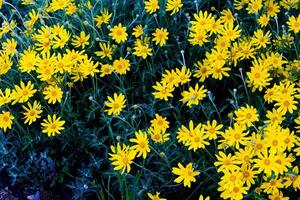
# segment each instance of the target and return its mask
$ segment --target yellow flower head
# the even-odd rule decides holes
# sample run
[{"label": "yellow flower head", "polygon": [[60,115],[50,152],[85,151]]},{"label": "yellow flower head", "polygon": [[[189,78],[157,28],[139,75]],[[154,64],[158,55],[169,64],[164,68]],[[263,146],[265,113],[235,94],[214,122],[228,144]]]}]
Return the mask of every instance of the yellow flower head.
[{"label": "yellow flower head", "polygon": [[236,118],[236,122],[239,124],[243,125],[252,126],[254,122],[259,121],[257,111],[253,106],[249,106],[248,103],[246,106],[242,107],[235,111]]},{"label": "yellow flower head", "polygon": [[122,26],[122,25],[120,22],[119,24],[110,29],[109,37],[110,36],[111,36],[113,40],[119,44],[119,43],[124,42],[128,39],[127,38],[128,35],[126,31],[126,27]]},{"label": "yellow flower head", "polygon": [[11,114],[10,112],[1,111],[3,112],[0,115],[0,128],[3,129],[4,132],[8,131],[7,130],[7,129],[11,129],[13,122],[14,118]]},{"label": "yellow flower head", "polygon": [[299,32],[300,30],[300,13],[297,18],[295,16],[291,16],[288,20],[287,22],[289,30],[294,32],[295,34]]},{"label": "yellow flower head", "polygon": [[160,99],[164,99],[162,100],[168,101],[169,96],[170,97],[173,97],[172,91],[173,93],[174,87],[170,84],[165,83],[167,82],[159,83],[161,82],[156,82],[156,85],[152,86],[155,90],[156,91],[151,94],[153,94],[155,98]]},{"label": "yellow flower head", "polygon": [[196,182],[196,178],[194,178],[200,174],[200,172],[194,171],[194,169],[192,165],[192,163],[190,163],[185,167],[180,163],[178,163],[178,167],[173,167],[172,169],[172,173],[179,176],[174,180],[174,182],[179,183],[183,181],[184,185],[190,188],[191,186],[191,182]]},{"label": "yellow flower head", "polygon": [[114,60],[113,65],[114,71],[117,73],[123,75],[121,74],[126,74],[128,70],[129,72],[130,70],[130,61],[127,59],[125,59],[121,57],[122,58],[117,59],[119,60]]},{"label": "yellow flower head", "polygon": [[171,16],[176,13],[179,12],[180,9],[183,5],[181,0],[167,0],[166,9],[166,11],[172,11],[171,14]]},{"label": "yellow flower head", "polygon": [[16,85],[15,86],[14,90],[13,90],[11,95],[13,100],[12,104],[20,103],[24,103],[28,101],[30,97],[32,97],[35,93],[38,90],[34,89],[34,84],[31,83],[31,81],[28,81],[26,85],[25,84],[22,80],[20,83],[20,86]]},{"label": "yellow flower head", "polygon": [[122,170],[121,174],[122,174],[126,171],[128,173],[129,173],[131,169],[131,165],[136,155],[136,153],[134,150],[130,149],[130,147],[124,144],[121,146],[119,142],[117,145],[117,147],[111,146],[111,149],[112,153],[109,153],[110,157],[110,158],[108,159],[112,161],[112,165],[115,165],[114,170],[119,171],[117,170]]},{"label": "yellow flower head", "polygon": [[203,85],[200,88],[198,82],[193,89],[193,87],[189,87],[189,91],[183,91],[182,94],[182,99],[180,101],[187,104],[188,107],[192,107],[192,105],[198,105],[200,101],[204,99],[206,96],[207,89],[205,89]]},{"label": "yellow flower head", "polygon": [[41,114],[43,111],[41,106],[39,102],[35,101],[34,102],[32,105],[29,101],[27,104],[27,108],[25,105],[22,106],[24,110],[23,114],[24,116],[24,123],[30,125],[38,119],[41,118]]},{"label": "yellow flower head", "polygon": [[132,148],[138,154],[135,156],[140,157],[142,155],[144,159],[145,159],[147,155],[150,151],[149,142],[147,137],[147,133],[143,132],[140,129],[139,131],[135,133],[135,138],[131,138],[130,141],[131,142],[135,143],[135,145],[131,146],[131,150]]},{"label": "yellow flower head", "polygon": [[45,100],[47,100],[49,104],[55,104],[56,102],[60,103],[63,96],[63,92],[61,88],[59,86],[55,85],[54,86],[50,85],[48,86],[47,86],[43,92],[43,93],[45,96]]},{"label": "yellow flower head", "polygon": [[168,33],[167,29],[163,28],[157,28],[153,34],[152,34],[154,38],[152,39],[155,43],[156,45],[160,44],[158,45],[163,46],[165,45],[168,38],[169,33]]},{"label": "yellow flower head", "polygon": [[109,96],[107,97],[108,99],[109,100],[104,102],[105,106],[110,107],[104,111],[108,113],[108,115],[120,115],[122,109],[126,107],[125,102],[125,97],[121,92],[119,95],[116,93],[114,93],[113,96],[113,98]]},{"label": "yellow flower head", "polygon": [[65,122],[64,120],[61,120],[61,117],[57,117],[57,115],[56,114],[52,115],[48,115],[46,120],[45,118],[41,124],[42,128],[42,132],[47,134],[49,136],[47,137],[54,136],[57,134],[60,134],[62,130],[64,130],[63,124],[64,126]]},{"label": "yellow flower head", "polygon": [[86,35],[84,31],[81,31],[79,36],[73,36],[73,40],[72,44],[73,46],[79,48],[80,46],[83,50],[87,44],[88,47],[89,43],[88,41],[90,37],[90,35],[88,34]]},{"label": "yellow flower head", "polygon": [[155,12],[160,8],[158,2],[158,0],[147,0],[143,3],[145,4],[145,9],[149,14],[153,14]]}]

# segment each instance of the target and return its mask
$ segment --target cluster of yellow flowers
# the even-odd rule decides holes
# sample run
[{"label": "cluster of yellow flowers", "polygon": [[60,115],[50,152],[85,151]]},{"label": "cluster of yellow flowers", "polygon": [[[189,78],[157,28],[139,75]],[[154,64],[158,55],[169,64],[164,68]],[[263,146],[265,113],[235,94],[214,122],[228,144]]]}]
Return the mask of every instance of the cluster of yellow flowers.
[{"label": "cluster of yellow flowers", "polygon": [[[295,78],[300,68],[299,45],[300,15],[292,15],[285,13],[285,24],[279,27],[278,15],[284,11],[300,10],[300,0],[234,0],[233,5],[236,11],[244,12],[255,18],[256,29],[250,30],[231,9],[224,9],[216,14],[216,7],[209,11],[200,10],[193,14],[193,20],[187,12],[188,27],[186,29],[186,45],[196,50],[205,50],[198,58],[196,62],[190,64],[186,59],[187,53],[183,49],[178,53],[181,58],[179,67],[163,68],[160,79],[151,88],[154,99],[161,103],[168,103],[172,106],[172,98],[177,98],[178,92],[181,96],[177,103],[187,110],[200,106],[207,96],[214,105],[219,118],[203,122],[199,119],[188,119],[188,124],[182,123],[170,134],[172,122],[157,111],[145,130],[136,129],[134,137],[111,146],[110,160],[116,171],[131,173],[132,165],[142,167],[136,162],[138,158],[146,159],[152,153],[163,159],[168,156],[155,149],[154,145],[161,145],[173,139],[179,151],[188,151],[194,152],[204,151],[210,155],[214,161],[211,165],[219,175],[218,190],[221,198],[240,200],[256,185],[255,192],[259,195],[263,193],[271,199],[288,199],[281,191],[286,188],[300,190],[300,180],[299,169],[296,162],[300,152],[300,137],[295,133],[300,133],[300,117],[299,113],[300,83],[299,78]],[[157,15],[166,10],[168,17],[183,13],[185,5],[181,0],[167,0],[164,9],[158,0],[144,0],[145,14],[155,21],[156,27],[152,28],[134,21],[127,25],[115,18],[116,11],[111,11],[107,8],[102,8],[99,14],[92,16],[92,21],[82,21],[77,27],[68,21],[64,25],[52,22],[51,13],[62,12],[76,20],[76,13],[85,12],[84,8],[93,9],[94,5],[89,1],[79,4],[74,0],[52,0],[43,7],[30,9],[24,21],[23,39],[17,34],[19,26],[15,20],[5,20],[0,29],[1,48],[0,53],[0,77],[4,87],[0,86],[0,128],[5,133],[16,126],[29,126],[33,129],[38,122],[42,133],[52,136],[62,133],[67,127],[69,119],[64,119],[61,111],[67,99],[71,98],[70,90],[79,84],[90,79],[114,75],[121,81],[120,77],[125,77],[130,70],[138,67],[131,62],[135,59],[146,60],[157,55],[159,51],[167,49],[172,36],[171,31],[160,25]],[[244,89],[249,102],[240,106],[236,96],[237,88],[234,92],[234,110],[227,116],[231,124],[225,124],[222,120],[217,107],[214,103],[207,82],[219,83],[234,76],[240,81],[240,90]],[[186,163],[186,158],[172,165],[170,173],[176,176],[173,182],[182,183],[184,187],[189,187],[200,178],[203,171],[194,159]],[[111,117],[120,116],[129,104],[125,90],[120,90],[107,97],[105,102],[101,102],[105,114]],[[154,195],[149,190],[148,197],[153,200],[164,200],[156,190]],[[249,100],[252,95],[261,96],[264,101],[259,103]],[[36,5],[34,0],[23,0],[22,4],[28,6]],[[128,45],[125,56],[119,48],[124,44]],[[10,82],[1,77],[12,77],[15,73],[19,74],[19,78],[9,78]],[[0,1],[0,8],[12,4]],[[286,54],[294,54],[294,60],[288,60]],[[210,200],[199,194],[199,199]],[[89,48],[97,49],[91,54]],[[22,117],[16,114],[21,109]]]},{"label": "cluster of yellow flowers", "polygon": [[[261,28],[254,31],[253,36],[243,35],[237,18],[229,9],[221,11],[221,16],[217,18],[207,11],[201,11],[194,15],[195,21],[190,21],[189,34],[189,41],[191,45],[202,47],[207,43],[213,42],[215,46],[205,54],[206,58],[194,64],[198,68],[193,75],[202,83],[210,77],[219,80],[230,76],[229,71],[239,63],[245,60],[250,60],[252,64],[244,82],[253,91],[266,92],[263,96],[268,105],[274,102],[274,108],[267,111],[265,117],[259,115],[256,108],[248,104],[237,109],[234,113],[233,124],[223,131],[223,124],[218,124],[216,120],[209,121],[205,124],[195,124],[191,119],[188,128],[182,124],[177,133],[177,140],[191,150],[205,149],[213,141],[219,143],[216,158],[214,165],[221,176],[218,189],[221,193],[221,197],[225,199],[242,199],[254,184],[260,173],[263,177],[263,182],[255,190],[257,194],[264,193],[269,194],[269,199],[286,199],[280,189],[291,187],[296,191],[300,188],[300,179],[298,166],[292,166],[296,156],[300,155],[300,147],[299,138],[291,128],[281,126],[287,113],[293,114],[297,107],[300,92],[299,85],[290,80],[290,74],[299,69],[299,60],[288,62],[281,53],[274,52],[260,53],[272,43],[277,47],[290,47],[294,37],[284,29],[282,36],[278,35],[272,42],[272,32],[263,30],[272,18],[276,17],[280,10],[280,5],[273,1],[264,2],[259,1],[234,1],[238,10],[245,6],[249,14],[258,14],[259,10],[266,8],[266,14],[262,14],[256,21]],[[172,98],[175,88],[190,82],[192,74],[189,68],[185,66],[165,71],[162,75],[161,81],[156,83],[153,94],[155,98],[167,101]],[[141,142],[131,147],[127,146],[122,149],[118,146],[118,151],[114,150],[112,155],[113,160],[133,162],[134,157],[130,149],[139,155],[143,154],[144,160],[150,151],[146,133],[138,132],[134,140],[129,141]],[[185,166],[178,162],[178,168],[173,166],[172,173],[178,176],[174,181],[178,183],[183,182],[184,186],[190,187],[192,182],[196,182],[196,177],[201,173],[193,169],[193,163],[189,163]],[[190,86],[188,91],[183,91],[181,101],[191,107],[198,104],[206,96],[207,90],[196,82],[195,88]],[[299,32],[300,14],[297,18],[293,16],[289,17],[287,24],[290,32],[295,34]],[[151,14],[159,8],[157,1],[146,1],[145,8]],[[297,2],[280,2],[281,6],[285,8],[298,8]],[[129,171],[130,165],[121,165],[115,161],[113,164],[116,170],[121,169]],[[164,199],[159,197],[160,193],[158,191],[155,195],[148,193],[149,199]],[[126,150],[128,155],[122,154],[124,157],[117,159],[114,155]],[[278,85],[273,81],[279,77],[285,78]],[[298,125],[295,130],[299,130],[300,116],[294,120]],[[155,143],[155,140],[151,135],[153,123],[147,131]],[[255,126],[260,120],[264,122],[263,126]],[[233,153],[225,153],[229,149],[233,149]],[[161,126],[169,124],[166,120]],[[241,75],[243,69],[239,68]],[[201,194],[199,199],[204,199]],[[290,3],[291,7],[285,6]]]}]

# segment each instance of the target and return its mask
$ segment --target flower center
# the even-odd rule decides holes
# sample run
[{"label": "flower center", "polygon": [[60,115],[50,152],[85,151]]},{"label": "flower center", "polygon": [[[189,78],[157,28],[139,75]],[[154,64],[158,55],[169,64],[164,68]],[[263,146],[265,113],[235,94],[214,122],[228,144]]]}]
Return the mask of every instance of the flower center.
[{"label": "flower center", "polygon": [[252,117],[251,113],[247,113],[246,116],[247,119],[250,119]]},{"label": "flower center", "polygon": [[265,165],[270,165],[271,163],[269,159],[265,159],[264,162]]}]

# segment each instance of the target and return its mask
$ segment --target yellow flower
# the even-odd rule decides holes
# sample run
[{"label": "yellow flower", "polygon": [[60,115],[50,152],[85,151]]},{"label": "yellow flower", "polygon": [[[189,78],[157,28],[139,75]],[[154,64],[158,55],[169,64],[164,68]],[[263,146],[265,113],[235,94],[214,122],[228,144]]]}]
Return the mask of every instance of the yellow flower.
[{"label": "yellow flower", "polygon": [[55,72],[55,67],[53,66],[56,60],[55,55],[51,55],[49,51],[48,53],[43,54],[42,53],[40,57],[37,57],[37,63],[36,61],[37,68],[36,70],[38,74],[37,78],[38,78],[42,81],[47,81],[51,79]]},{"label": "yellow flower", "polygon": [[240,162],[236,159],[238,158],[234,155],[233,156],[230,152],[227,156],[224,152],[220,151],[219,150],[219,155],[216,155],[217,161],[215,162],[214,163],[215,166],[218,167],[218,172],[222,172],[230,170],[239,170],[239,167],[236,165]]},{"label": "yellow flower", "polygon": [[86,57],[78,63],[79,68],[81,68],[83,75],[85,78],[90,75],[90,76],[94,77],[95,73],[99,73],[99,69],[97,69],[97,68],[99,64],[98,62],[95,62],[95,65],[94,62],[91,58]]},{"label": "yellow flower", "polygon": [[236,122],[242,125],[252,126],[254,122],[259,121],[259,120],[256,108],[252,107],[254,106],[249,106],[248,103],[246,106],[242,107],[235,111],[236,118]]},{"label": "yellow flower", "polygon": [[225,24],[220,30],[219,33],[223,36],[227,38],[228,40],[233,41],[238,38],[240,37],[241,31],[240,29],[239,31],[239,27],[238,25],[234,27],[234,24],[230,23],[229,24]]},{"label": "yellow flower", "polygon": [[12,96],[13,101],[12,104],[20,103],[24,103],[28,101],[30,97],[32,97],[35,93],[38,90],[34,89],[34,84],[31,83],[31,81],[28,81],[26,85],[25,84],[22,80],[20,83],[20,86],[15,85],[15,87],[11,94]]},{"label": "yellow flower", "polygon": [[196,21],[191,21],[192,26],[189,29],[194,32],[200,31],[201,30],[205,32],[209,30],[210,29],[212,24],[213,24],[214,19],[211,13],[209,13],[206,11],[203,12],[201,9],[197,15],[195,12],[194,17]]},{"label": "yellow flower", "polygon": [[166,9],[166,11],[172,11],[171,14],[171,16],[176,13],[180,11],[179,10],[183,5],[181,1],[182,0],[167,0]]},{"label": "yellow flower", "polygon": [[149,135],[150,135],[152,140],[157,143],[163,143],[169,140],[170,138],[169,139],[170,134],[157,128],[158,127],[151,126],[147,131]]},{"label": "yellow flower", "polygon": [[255,184],[255,180],[257,177],[257,171],[253,168],[247,167],[249,168],[245,167],[242,167],[241,170],[242,178],[243,182],[245,182],[247,186],[248,187],[252,187],[250,186]]},{"label": "yellow flower", "polygon": [[145,160],[146,157],[148,152],[149,154],[150,150],[149,143],[146,133],[139,130],[139,131],[135,133],[135,138],[130,139],[130,142],[136,143],[135,145],[131,146],[131,150],[132,148],[138,154],[135,156],[140,157],[142,155]]},{"label": "yellow flower", "polygon": [[265,14],[261,15],[258,19],[258,22],[261,27],[266,27],[268,25],[270,18],[270,17]]},{"label": "yellow flower", "polygon": [[223,191],[220,196],[221,198],[226,199],[242,200],[245,193],[246,195],[247,193],[247,191],[245,191],[249,188],[247,188],[241,183],[237,183],[237,184],[232,187],[233,188],[227,189],[223,189],[222,187],[218,188],[222,191]]},{"label": "yellow flower", "polygon": [[108,64],[101,64],[100,74],[101,72],[100,77],[103,77],[112,73],[114,69],[113,69],[112,65]]},{"label": "yellow flower", "polygon": [[271,0],[267,1],[267,15],[271,17],[275,17],[277,14],[278,13],[280,12],[280,7],[277,2],[272,1],[274,0]]},{"label": "yellow flower", "polygon": [[222,66],[224,65],[217,64],[212,67],[210,73],[211,71],[212,78],[220,80],[224,79],[222,78],[224,77],[228,77],[230,76],[227,72],[231,70],[231,68],[227,67]]},{"label": "yellow flower", "polygon": [[80,47],[84,49],[86,45],[89,45],[88,39],[89,41],[90,35],[88,34],[87,36],[84,31],[81,31],[80,34],[80,36],[73,36],[73,40],[72,44],[73,46],[78,48]]},{"label": "yellow flower", "polygon": [[258,13],[258,12],[263,6],[262,0],[250,0],[247,8],[249,14],[254,14]]},{"label": "yellow flower", "polygon": [[[53,36],[55,35],[53,31],[54,31],[54,28],[51,28],[47,26],[42,26],[38,31],[37,29],[37,33],[33,35],[33,38],[35,42],[36,40],[35,46],[37,47],[36,49],[37,51],[41,51],[41,53],[47,53],[51,50],[52,40]],[[59,29],[57,28],[62,29],[59,27],[55,27],[55,28]]]},{"label": "yellow flower", "polygon": [[222,144],[235,147],[236,149],[240,149],[240,145],[241,145],[245,146],[247,142],[249,139],[247,136],[249,132],[244,132],[246,128],[244,125],[241,125],[237,123],[235,125],[234,123],[234,128],[230,127],[224,132],[226,133],[222,133],[223,140],[219,140]]},{"label": "yellow flower", "polygon": [[177,72],[173,69],[171,70],[172,71],[166,70],[164,74],[162,74],[163,78],[162,77],[161,83],[165,83],[173,87],[173,86],[178,87],[179,83],[181,82],[180,77],[179,77]]},{"label": "yellow flower", "polygon": [[133,32],[132,35],[133,35],[137,38],[141,36],[142,34],[143,36],[144,31],[142,26],[143,25],[139,24],[137,25],[133,28]]},{"label": "yellow flower", "polygon": [[67,15],[71,15],[75,13],[77,10],[77,6],[74,4],[70,4],[66,9],[66,13]]},{"label": "yellow flower", "polygon": [[207,63],[206,65],[207,61],[208,60],[204,60],[203,63],[200,61],[199,61],[194,65],[198,68],[197,69],[194,74],[194,77],[199,78],[200,83],[201,82],[204,82],[206,78],[208,78],[211,73],[211,68]]},{"label": "yellow flower", "polygon": [[221,130],[223,126],[222,124],[217,124],[217,121],[215,120],[211,121],[213,122],[207,121],[207,123],[203,125],[203,127],[204,133],[209,137],[207,138],[211,140],[213,139],[217,139],[217,135],[223,133],[219,130]]},{"label": "yellow flower", "polygon": [[144,2],[146,11],[150,14],[154,13],[155,12],[160,8],[158,4],[158,0],[147,0]]},{"label": "yellow flower", "polygon": [[123,27],[121,23],[120,23],[116,26],[110,29],[109,37],[110,35],[114,41],[118,43],[125,42],[127,39],[128,34],[126,32],[126,27]]},{"label": "yellow flower", "polygon": [[214,33],[215,34],[217,34],[221,28],[222,27],[222,23],[220,19],[215,20],[214,18],[213,17],[211,21],[212,21],[208,30],[209,32],[210,30],[210,35]]},{"label": "yellow flower", "polygon": [[282,134],[280,138],[282,139],[283,143],[282,149],[279,150],[286,149],[289,151],[294,147],[297,142],[298,136],[297,137],[294,133],[294,131],[290,131],[290,129],[288,128],[284,128],[286,129],[281,129],[280,133]]},{"label": "yellow flower", "polygon": [[5,53],[6,54],[12,56],[17,52],[16,46],[17,48],[17,43],[14,39],[13,37],[10,41],[10,39],[6,39],[6,41],[2,43],[2,48]]},{"label": "yellow flower", "polygon": [[243,185],[242,179],[241,178],[241,174],[239,170],[228,170],[230,171],[226,171],[222,172],[225,174],[221,177],[221,181],[219,183],[221,189],[222,187],[222,190],[228,191],[232,190],[235,186]]},{"label": "yellow flower", "polygon": [[[230,52],[226,49],[216,48],[217,49],[212,49],[212,51],[210,52],[206,52],[207,64],[211,66],[212,69],[225,68],[224,66],[226,63],[226,61],[229,57]],[[216,73],[221,73],[220,71],[216,71]],[[227,71],[229,70],[224,70]]]},{"label": "yellow flower", "polygon": [[108,24],[110,19],[112,15],[112,13],[110,13],[106,10],[108,9],[103,9],[100,13],[100,15],[97,15],[94,19],[96,23],[96,26],[99,28],[101,28],[102,24]]},{"label": "yellow flower", "polygon": [[107,57],[108,58],[111,60],[112,58],[113,49],[112,48],[110,44],[111,43],[99,43],[100,51],[96,51],[95,54],[103,59]]},{"label": "yellow flower", "polygon": [[37,61],[37,54],[35,50],[29,48],[29,49],[24,50],[20,55],[19,64],[19,69],[21,72],[25,72],[29,73],[34,70],[35,70]]},{"label": "yellow flower", "polygon": [[188,150],[193,150],[194,152],[198,149],[205,148],[205,145],[209,145],[209,142],[205,140],[208,138],[208,135],[205,134],[203,129],[201,126],[203,125],[199,123],[195,128],[192,120],[190,120],[189,125],[189,130],[188,128],[189,135],[189,139],[183,144],[186,146],[188,146]]},{"label": "yellow flower", "polygon": [[168,84],[165,82],[162,83],[156,82],[156,85],[154,86],[152,86],[156,91],[151,94],[153,94],[155,98],[160,99],[164,99],[162,100],[168,101],[168,100],[169,97],[173,97],[172,91],[173,93],[174,87],[172,85]]},{"label": "yellow flower", "polygon": [[258,30],[254,32],[254,37],[252,39],[253,43],[259,48],[264,48],[268,45],[266,44],[270,44],[271,34],[268,30],[264,36],[263,30],[259,29]]},{"label": "yellow flower", "polygon": [[148,55],[151,56],[152,56],[152,48],[149,47],[149,43],[148,40],[150,40],[146,37],[145,36],[144,40],[137,39],[134,44],[135,45],[133,55],[135,55],[143,58],[143,60],[144,58],[145,60]]},{"label": "yellow flower", "polygon": [[252,62],[253,67],[250,67],[251,71],[247,73],[248,78],[250,79],[245,81],[247,82],[249,87],[252,87],[252,92],[256,91],[258,89],[259,91],[263,91],[261,90],[269,85],[270,85],[270,81],[272,80],[268,71],[268,68],[261,62],[254,59]]},{"label": "yellow flower", "polygon": [[150,199],[151,200],[168,200],[164,198],[161,198],[160,196],[160,192],[156,192],[156,194],[155,195],[150,193],[147,193],[147,194]]},{"label": "yellow flower", "polygon": [[116,149],[114,146],[111,146],[111,149],[112,153],[109,153],[110,157],[110,158],[108,159],[112,161],[112,165],[115,165],[114,170],[119,171],[117,170],[122,170],[121,174],[122,174],[126,171],[128,173],[129,173],[131,169],[131,165],[135,157],[136,153],[135,151],[130,149],[130,147],[124,144],[123,143],[122,148],[119,142]]},{"label": "yellow flower", "polygon": [[7,73],[11,68],[13,64],[13,61],[12,63],[11,59],[8,54],[4,53],[0,51],[0,76]]},{"label": "yellow flower", "polygon": [[22,106],[25,111],[23,112],[24,118],[25,119],[24,123],[30,125],[38,119],[42,117],[41,116],[40,114],[43,112],[41,106],[39,102],[35,101],[34,101],[33,105],[29,102],[27,103],[27,107],[24,105],[22,105]]},{"label": "yellow flower", "polygon": [[71,1],[69,0],[52,0],[49,6],[49,12],[54,12],[59,10],[63,10],[68,7],[71,3]]},{"label": "yellow flower", "polygon": [[278,193],[280,188],[282,188],[285,186],[282,183],[282,179],[280,179],[274,178],[268,181],[267,182],[266,180],[268,179],[266,177],[265,179],[266,182],[264,182],[262,183],[260,187],[265,193],[270,194]]},{"label": "yellow flower", "polygon": [[[177,132],[177,136],[176,137],[179,143],[184,143],[182,144],[187,145],[189,144],[191,140],[191,136],[190,131],[186,126],[182,125],[178,130]],[[192,119],[189,123],[190,129],[193,129],[194,123],[193,125]]]},{"label": "yellow flower", "polygon": [[199,30],[193,31],[190,32],[189,37],[190,37],[188,41],[193,45],[195,46],[198,45],[200,47],[204,45],[204,43],[206,43],[210,40],[207,40],[208,36],[208,34],[204,31],[201,29],[197,29]]},{"label": "yellow flower", "polygon": [[272,124],[273,123],[281,124],[285,118],[282,112],[280,112],[276,109],[274,107],[272,111],[267,110],[266,118],[267,116],[268,120],[263,121],[267,124],[270,123]]},{"label": "yellow flower", "polygon": [[274,154],[270,154],[266,151],[257,154],[258,158],[253,159],[254,163],[254,167],[257,168],[258,173],[264,172],[267,176],[270,176],[274,171],[277,175],[278,173],[278,165],[275,161],[275,156]]},{"label": "yellow flower", "polygon": [[36,12],[33,8],[29,13],[28,16],[29,14],[30,19],[27,21],[25,21],[25,25],[30,29],[33,28],[34,25],[39,18],[39,14],[37,13]]},{"label": "yellow flower", "polygon": [[14,118],[11,114],[10,112],[1,111],[3,112],[0,115],[0,128],[3,129],[4,132],[8,131],[7,130],[7,129],[11,129],[13,122]]},{"label": "yellow flower", "polygon": [[129,72],[130,70],[130,61],[121,57],[121,58],[118,59],[120,60],[114,60],[113,65],[114,71],[118,73],[119,74],[126,74],[128,70]]},{"label": "yellow flower", "polygon": [[168,129],[166,128],[169,128],[169,123],[166,119],[166,117],[163,117],[158,114],[155,114],[155,118],[150,121],[151,123],[151,125],[155,130],[164,132]]},{"label": "yellow flower", "polygon": [[57,117],[57,115],[56,114],[52,115],[48,115],[46,120],[45,118],[41,124],[42,128],[42,132],[47,134],[49,136],[47,137],[54,136],[57,134],[60,134],[62,130],[64,130],[63,124],[64,126],[65,122],[64,120],[61,120],[61,117]]},{"label": "yellow flower", "polygon": [[172,169],[172,173],[179,176],[174,181],[174,182],[179,183],[183,181],[184,185],[190,188],[191,186],[191,182],[196,182],[196,180],[195,176],[199,175],[200,173],[201,172],[196,172],[192,166],[192,163],[190,163],[185,167],[180,163],[178,163],[178,167],[180,168],[174,167]]},{"label": "yellow flower", "polygon": [[195,88],[191,87],[189,87],[189,91],[183,91],[181,95],[182,95],[182,99],[179,101],[181,101],[185,104],[186,102],[188,107],[192,107],[192,105],[198,105],[201,100],[203,100],[206,95],[207,90],[206,89],[205,90],[203,84],[199,89],[199,85],[198,82],[195,86]]},{"label": "yellow flower", "polygon": [[61,55],[59,52],[56,57],[56,60],[54,64],[56,74],[57,73],[64,74],[66,72],[71,73],[69,72],[73,72],[72,71],[73,66],[76,61],[72,60],[72,57],[67,54]]},{"label": "yellow flower", "polygon": [[289,197],[284,197],[282,192],[280,191],[276,191],[278,192],[275,192],[269,195],[268,198],[271,200],[289,200]]},{"label": "yellow flower", "polygon": [[6,88],[5,91],[2,91],[0,88],[0,107],[11,102],[12,98],[11,94],[11,90],[8,88]]},{"label": "yellow flower", "polygon": [[58,30],[58,34],[56,35],[54,35],[53,40],[53,48],[64,48],[67,43],[69,40],[71,36],[69,32],[65,29],[63,27]]},{"label": "yellow flower", "polygon": [[55,104],[56,102],[60,103],[63,96],[63,92],[61,88],[56,85],[54,86],[51,85],[47,86],[43,92],[43,93],[45,96],[45,100],[47,100],[49,104]]},{"label": "yellow flower", "polygon": [[283,178],[283,179],[285,182],[283,183],[286,188],[292,186],[295,190],[298,187],[300,179],[299,173],[299,169],[298,166],[294,166],[292,170],[293,171],[288,172]]},{"label": "yellow flower", "polygon": [[297,101],[294,101],[294,97],[288,95],[284,95],[280,98],[279,99],[277,103],[275,103],[275,106],[278,106],[278,111],[283,113],[284,114],[288,113],[286,112],[293,113],[295,109],[296,110],[297,110],[297,106],[296,105],[298,104]]},{"label": "yellow flower", "polygon": [[121,92],[119,95],[116,93],[114,93],[113,96],[113,98],[109,96],[107,97],[108,99],[109,100],[104,102],[105,106],[109,107],[109,108],[105,110],[103,110],[109,114],[107,115],[120,115],[122,109],[126,107],[125,102],[125,97]]},{"label": "yellow flower", "polygon": [[225,24],[234,23],[235,19],[230,9],[225,9],[227,10],[224,10],[221,12],[222,16],[220,18],[221,22],[223,22]]},{"label": "yellow flower", "polygon": [[297,18],[294,17],[296,16],[291,16],[288,20],[287,25],[288,23],[289,30],[295,32],[293,33],[298,33],[300,30],[300,16],[299,14]]},{"label": "yellow flower", "polygon": [[254,150],[255,155],[259,153],[264,152],[266,149],[267,151],[267,146],[265,140],[266,139],[263,139],[260,133],[253,133],[251,137],[248,141],[248,146],[250,147],[252,147],[250,148]]},{"label": "yellow flower", "polygon": [[176,73],[180,81],[180,84],[183,85],[187,83],[191,80],[190,78],[191,74],[190,69],[189,70],[186,66],[182,66],[181,70],[178,68],[174,69],[176,70]]},{"label": "yellow flower", "polygon": [[168,34],[169,34],[167,30],[168,29],[162,28],[157,28],[153,34],[152,32],[152,36],[155,37],[151,40],[154,41],[156,45],[164,46],[165,45],[168,38]]},{"label": "yellow flower", "polygon": [[[285,59],[281,54],[272,52],[271,53],[267,52],[265,56],[266,56],[265,61],[267,64],[267,65],[270,69],[281,70],[283,69],[283,65],[288,63],[286,59],[285,61],[286,57]],[[287,81],[287,83],[290,83],[290,81]]]}]

